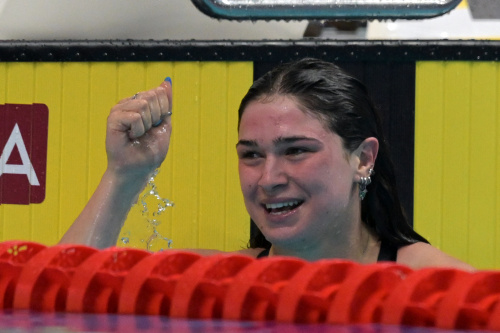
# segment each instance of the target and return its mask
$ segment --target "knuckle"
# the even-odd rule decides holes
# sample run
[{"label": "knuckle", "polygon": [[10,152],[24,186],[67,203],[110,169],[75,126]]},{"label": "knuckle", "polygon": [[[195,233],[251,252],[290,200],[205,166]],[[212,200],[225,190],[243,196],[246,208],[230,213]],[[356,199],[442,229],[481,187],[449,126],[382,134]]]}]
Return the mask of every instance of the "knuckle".
[{"label": "knuckle", "polygon": [[142,99],[140,100],[138,100],[138,111],[142,113],[147,112],[149,108],[149,104],[146,100]]},{"label": "knuckle", "polygon": [[142,118],[141,114],[137,113],[129,113],[129,117],[131,121],[140,121]]},{"label": "knuckle", "polygon": [[150,90],[146,91],[142,93],[143,95],[142,97],[145,99],[150,99],[155,97],[155,92]]}]

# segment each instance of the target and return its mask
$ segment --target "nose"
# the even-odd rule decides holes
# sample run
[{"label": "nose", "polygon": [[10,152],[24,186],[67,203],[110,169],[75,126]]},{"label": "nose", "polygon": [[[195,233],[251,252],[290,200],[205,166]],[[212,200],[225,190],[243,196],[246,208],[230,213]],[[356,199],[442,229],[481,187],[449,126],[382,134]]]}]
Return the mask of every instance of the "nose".
[{"label": "nose", "polygon": [[283,163],[278,159],[272,156],[268,156],[265,161],[262,168],[262,172],[258,184],[262,189],[268,193],[275,191],[285,186],[288,182],[288,176],[284,167]]}]

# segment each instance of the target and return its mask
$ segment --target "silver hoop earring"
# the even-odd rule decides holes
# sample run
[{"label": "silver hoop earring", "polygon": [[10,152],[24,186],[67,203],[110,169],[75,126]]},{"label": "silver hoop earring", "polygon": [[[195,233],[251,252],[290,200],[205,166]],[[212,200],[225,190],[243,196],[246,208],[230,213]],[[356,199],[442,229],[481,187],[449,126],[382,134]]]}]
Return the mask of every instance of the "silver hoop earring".
[{"label": "silver hoop earring", "polygon": [[365,198],[368,191],[367,188],[367,186],[371,184],[372,180],[371,181],[371,176],[375,173],[372,167],[368,171],[369,175],[366,177],[360,177],[359,190],[359,195],[361,200],[363,200]]}]

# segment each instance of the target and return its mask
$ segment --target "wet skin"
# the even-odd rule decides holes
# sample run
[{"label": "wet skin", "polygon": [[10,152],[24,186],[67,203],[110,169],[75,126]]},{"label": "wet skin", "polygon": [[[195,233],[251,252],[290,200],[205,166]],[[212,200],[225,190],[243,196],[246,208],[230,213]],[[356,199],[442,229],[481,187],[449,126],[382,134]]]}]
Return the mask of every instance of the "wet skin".
[{"label": "wet skin", "polygon": [[292,98],[278,96],[264,102],[253,102],[246,107],[241,120],[237,148],[239,160],[239,174],[246,207],[250,215],[266,237],[273,245],[274,254],[321,253],[335,252],[342,258],[342,251],[346,252],[361,227],[360,203],[356,188],[356,177],[358,173],[359,159],[355,153],[351,154],[344,149],[340,137],[328,129],[315,117],[302,111]]}]

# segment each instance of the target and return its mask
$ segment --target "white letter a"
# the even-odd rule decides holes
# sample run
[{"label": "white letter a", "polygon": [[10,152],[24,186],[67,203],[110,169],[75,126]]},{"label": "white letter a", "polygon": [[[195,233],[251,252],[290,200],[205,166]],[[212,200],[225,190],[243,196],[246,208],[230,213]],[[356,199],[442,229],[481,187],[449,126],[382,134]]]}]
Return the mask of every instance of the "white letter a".
[{"label": "white letter a", "polygon": [[[30,185],[34,186],[38,186],[40,185],[38,180],[34,169],[29,158],[29,156],[22,138],[18,124],[16,123],[12,132],[5,146],[2,154],[0,157],[0,177],[3,173],[8,174],[25,174],[28,178]],[[6,164],[15,146],[17,146],[22,161],[22,165],[18,165]]]}]

